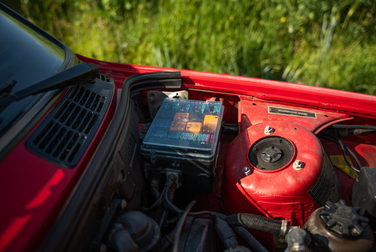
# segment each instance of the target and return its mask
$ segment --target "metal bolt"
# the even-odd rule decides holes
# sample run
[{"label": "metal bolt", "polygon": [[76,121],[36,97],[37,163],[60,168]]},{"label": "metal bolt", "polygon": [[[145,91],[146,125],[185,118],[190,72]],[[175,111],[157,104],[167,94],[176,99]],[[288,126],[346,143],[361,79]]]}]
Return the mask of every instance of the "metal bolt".
[{"label": "metal bolt", "polygon": [[149,98],[149,102],[152,103],[154,103],[156,100],[155,95],[152,93]]},{"label": "metal bolt", "polygon": [[264,130],[264,134],[266,135],[270,135],[274,133],[274,130],[271,126],[267,125]]},{"label": "metal bolt", "polygon": [[293,167],[295,170],[299,170],[303,169],[304,165],[305,165],[302,161],[298,160],[296,160],[293,165]]},{"label": "metal bolt", "polygon": [[265,162],[272,163],[279,161],[281,159],[283,154],[281,150],[277,147],[273,146],[270,146],[262,150],[261,155],[261,157]]},{"label": "metal bolt", "polygon": [[124,209],[127,205],[126,199],[125,201],[124,198],[121,202],[121,208]]},{"label": "metal bolt", "polygon": [[244,167],[242,170],[245,176],[246,175],[247,176],[251,174],[251,171],[249,167]]},{"label": "metal bolt", "polygon": [[141,129],[141,133],[146,134],[147,133],[149,128],[148,127],[144,127]]}]

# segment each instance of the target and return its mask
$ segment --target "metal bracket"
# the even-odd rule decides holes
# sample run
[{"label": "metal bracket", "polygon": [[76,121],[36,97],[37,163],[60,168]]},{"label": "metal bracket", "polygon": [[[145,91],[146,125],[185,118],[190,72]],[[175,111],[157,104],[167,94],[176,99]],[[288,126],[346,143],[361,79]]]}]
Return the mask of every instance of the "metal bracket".
[{"label": "metal bracket", "polygon": [[172,98],[187,99],[188,99],[188,92],[186,91],[164,92],[166,91],[149,91],[147,94],[147,98],[149,110],[151,117],[154,118],[157,113],[159,108],[166,97]]},{"label": "metal bracket", "polygon": [[183,173],[179,170],[167,168],[165,169],[164,170],[165,174],[166,172],[166,179],[168,179],[168,176],[171,174],[175,175],[177,178],[175,182],[177,185],[176,189],[177,188],[179,188],[181,186],[179,178],[182,174]]}]

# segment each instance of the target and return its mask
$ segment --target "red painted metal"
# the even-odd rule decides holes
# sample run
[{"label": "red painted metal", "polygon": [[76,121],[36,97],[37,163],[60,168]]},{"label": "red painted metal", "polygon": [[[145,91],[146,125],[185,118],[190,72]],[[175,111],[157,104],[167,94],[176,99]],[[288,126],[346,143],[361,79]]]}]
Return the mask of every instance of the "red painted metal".
[{"label": "red painted metal", "polygon": [[245,95],[259,98],[265,100],[273,100],[279,102],[284,102],[329,109],[336,111],[346,111],[353,115],[357,115],[375,118],[376,104],[376,96],[367,95],[344,91],[310,86],[269,80],[238,76],[175,69],[167,68],[114,63],[96,60],[78,55],[81,60],[88,63],[94,63],[98,65],[103,73],[113,77],[121,82],[126,78],[134,74],[150,72],[169,71],[181,71],[183,78],[183,87],[192,89],[203,90],[208,90],[231,94]]},{"label": "red painted metal", "polygon": [[[304,106],[295,105],[287,104],[282,104],[269,101],[262,101],[258,99],[255,100],[250,97],[244,96],[240,96],[240,105],[238,117],[239,125],[239,133],[245,130],[250,126],[265,122],[274,121],[285,121],[295,123],[300,125],[311,131],[313,131],[323,125],[329,122],[335,122],[339,120],[348,120],[352,118],[346,113],[333,112],[329,110],[325,110]],[[269,107],[277,107],[283,109],[287,109],[298,110],[304,112],[310,112],[316,114],[316,118],[303,117],[297,116],[286,115],[269,113],[268,110]]]},{"label": "red painted metal", "polygon": [[99,142],[103,136],[112,118],[116,104],[116,99],[112,98],[110,107],[93,139],[89,145],[81,160],[74,168],[66,169],[49,162],[31,153],[25,146],[25,142],[40,124],[54,108],[57,103],[57,101],[43,117],[25,137],[0,164],[0,169],[2,172],[0,178],[0,198],[4,205],[1,212],[0,219],[0,251],[31,251],[36,250],[42,240],[63,206],[66,200],[94,153]]},{"label": "red painted metal", "polygon": [[[225,193],[225,200],[226,212],[230,214],[242,212],[258,214],[261,213],[267,217],[274,218],[285,219],[296,225],[302,225],[307,220],[309,216],[317,207],[317,205],[307,192],[311,189],[320,173],[323,163],[323,151],[320,142],[314,134],[305,128],[295,123],[280,121],[271,121],[257,124],[250,127],[242,133],[232,142],[227,154],[226,160]],[[271,171],[266,171],[260,170],[251,165],[248,155],[249,151],[252,145],[263,138],[270,137],[264,134],[264,129],[269,124],[275,131],[272,136],[282,137],[292,142],[295,147],[295,152],[291,161],[285,166],[277,170]],[[293,167],[294,160],[301,160],[305,165],[303,169],[297,171]],[[251,175],[245,176],[241,170],[246,166],[251,168]]]}]

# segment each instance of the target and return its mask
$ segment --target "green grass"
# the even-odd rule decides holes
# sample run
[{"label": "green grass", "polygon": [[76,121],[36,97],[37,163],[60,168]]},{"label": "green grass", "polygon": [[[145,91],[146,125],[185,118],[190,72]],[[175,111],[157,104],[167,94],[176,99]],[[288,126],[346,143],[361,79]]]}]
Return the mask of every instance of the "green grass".
[{"label": "green grass", "polygon": [[222,1],[169,1],[165,0],[153,1],[99,0],[93,1],[75,0],[21,0],[22,14],[54,35],[77,53],[103,60],[136,64],[187,69],[273,79],[371,94],[376,95],[376,64],[374,58],[376,51],[376,23],[375,14],[376,8],[371,0],[336,1],[332,0],[320,1],[271,0],[247,1],[234,0]]}]

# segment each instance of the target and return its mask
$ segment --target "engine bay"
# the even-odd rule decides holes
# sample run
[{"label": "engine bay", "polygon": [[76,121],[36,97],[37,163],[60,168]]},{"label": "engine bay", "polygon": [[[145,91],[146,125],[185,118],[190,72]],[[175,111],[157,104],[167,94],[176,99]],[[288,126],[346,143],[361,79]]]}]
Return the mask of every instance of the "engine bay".
[{"label": "engine bay", "polygon": [[[312,106],[313,100],[297,103],[249,95],[234,87],[232,92],[221,91],[215,88],[216,82],[201,84],[176,72],[158,72],[135,75],[125,78],[123,69],[112,66],[102,66],[102,73],[114,79],[115,85],[114,97],[109,108],[114,113],[111,124],[69,201],[64,207],[63,213],[42,246],[42,250],[58,249],[55,244],[68,244],[60,248],[71,250],[109,251],[352,251],[373,251],[376,209],[374,185],[376,141],[375,135],[376,123],[374,116],[341,109],[329,109],[332,105]],[[78,215],[68,214],[80,210]]]},{"label": "engine bay", "polygon": [[[351,192],[361,167],[374,167],[374,150],[375,143],[373,119],[367,119],[368,127],[364,125],[364,118],[358,118],[342,112],[274,102],[241,95],[233,95],[192,90],[143,90],[132,95],[137,117],[142,171],[145,179],[145,204],[132,213],[139,217],[123,215],[110,232],[108,243],[114,249],[128,248],[143,251],[253,251],[342,251],[362,248],[365,252],[373,248],[373,233],[367,219],[360,214],[359,207],[353,207],[353,201],[362,197]],[[144,222],[144,233],[148,225],[155,228],[140,238],[139,221]],[[348,247],[338,246],[338,239],[346,243]],[[317,238],[318,229],[329,233],[322,234]],[[325,220],[323,216],[325,211],[331,212]],[[333,221],[337,217],[342,220]]]}]

